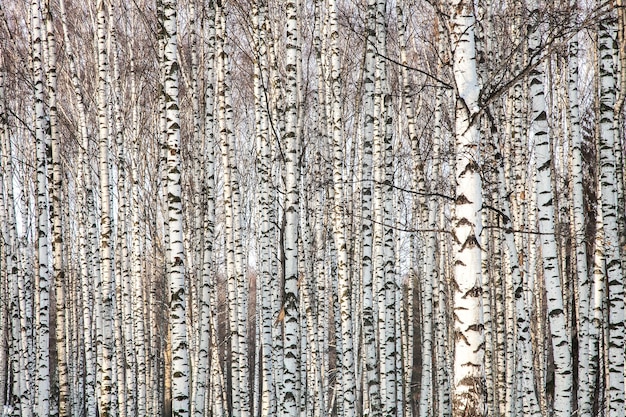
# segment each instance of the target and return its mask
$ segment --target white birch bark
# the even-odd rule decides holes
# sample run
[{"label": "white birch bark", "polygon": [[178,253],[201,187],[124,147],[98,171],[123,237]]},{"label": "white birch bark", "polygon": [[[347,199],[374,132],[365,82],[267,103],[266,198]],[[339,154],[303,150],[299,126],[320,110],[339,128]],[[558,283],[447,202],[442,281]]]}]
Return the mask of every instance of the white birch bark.
[{"label": "white birch bark", "polygon": [[[590,282],[588,274],[585,223],[583,184],[582,134],[580,123],[578,84],[578,61],[579,37],[576,33],[569,42],[568,69],[568,82],[569,120],[571,147],[572,205],[573,218],[572,225],[572,235],[575,248],[575,255],[578,296],[577,317],[579,347],[578,352],[578,375],[588,375],[589,371],[588,341],[590,290]],[[592,399],[590,387],[587,383],[578,383],[578,404],[580,416],[589,416],[592,408]],[[579,376],[579,381],[583,380]]]},{"label": "white birch bark", "polygon": [[[441,278],[439,281],[439,291],[437,315],[438,323],[440,323],[440,336],[437,350],[441,358],[438,365],[437,380],[439,385],[439,389],[437,394],[438,400],[437,415],[447,417],[452,415],[452,405],[450,400],[452,396],[452,386],[451,375],[453,371],[454,345],[453,335],[450,329],[453,324],[448,315],[449,305],[450,300],[453,298],[451,285]],[[449,262],[450,257],[453,255],[451,247],[453,243],[451,239],[443,239],[441,242],[441,253],[439,259],[439,271],[442,276],[449,276],[452,269]],[[440,224],[444,224],[449,218],[446,214],[444,208],[439,211],[439,220]]]},{"label": "white birch bark", "polygon": [[114,330],[115,340],[115,363],[117,412],[120,417],[136,415],[134,397],[136,396],[134,380],[135,371],[131,368],[136,362],[134,358],[134,348],[132,344],[132,330],[131,303],[129,291],[130,287],[130,266],[127,205],[127,169],[124,128],[122,117],[122,100],[120,66],[120,46],[117,39],[116,16],[120,13],[113,2],[108,9],[108,29],[109,47],[111,55],[111,69],[108,82],[110,86],[109,107],[109,130],[111,138],[111,146],[116,148],[116,155],[111,154],[111,160],[115,161],[115,172],[111,176],[111,180],[117,185],[112,190],[112,208],[116,208],[114,240],[115,244],[114,252],[115,284]]},{"label": "white birch bark", "polygon": [[[145,231],[142,227],[141,217],[140,182],[139,162],[140,158],[140,137],[139,133],[140,125],[138,104],[135,104],[132,109],[131,142],[133,156],[130,165],[130,178],[132,185],[130,193],[130,214],[132,243],[131,252],[131,268],[130,272],[132,307],[132,331],[135,362],[136,398],[136,415],[146,415],[147,409],[147,365],[146,332],[144,308],[145,304],[143,272],[142,264],[143,238]],[[137,73],[133,44],[131,41],[130,62],[130,84],[131,103],[138,103]]]},{"label": "white birch bark", "polygon": [[[598,375],[603,373],[602,366],[602,338],[603,324],[605,321],[605,312],[607,292],[607,285],[605,281],[605,262],[604,245],[605,241],[603,215],[601,201],[601,195],[597,195],[597,201],[599,209],[596,214],[596,227],[594,239],[593,267],[590,294],[590,305],[589,310],[590,320],[588,332],[588,345],[589,365],[588,374],[581,378],[581,383],[586,383],[593,390],[594,388],[600,392],[604,384],[602,380]],[[604,396],[600,395],[599,400]]]},{"label": "white birch bark", "polygon": [[[13,284],[17,282],[16,270],[14,269],[13,250],[13,239],[9,239],[9,230],[14,228],[14,222],[12,217],[9,213],[9,205],[13,204],[12,198],[7,204],[5,197],[5,188],[12,187],[13,172],[11,168],[10,161],[5,145],[5,136],[8,136],[8,114],[5,103],[5,90],[6,70],[4,66],[4,59],[0,57],[0,226],[0,234],[3,238],[0,242],[0,278],[0,298],[7,301],[0,307],[0,363],[3,364],[0,370],[0,405],[4,408],[5,404],[10,404],[6,399],[13,399],[6,387],[10,386],[8,378],[9,372],[19,372],[17,361],[17,352],[14,351],[17,340],[15,313],[8,314],[10,310],[17,311],[17,293],[13,291]],[[6,355],[11,355],[9,360]]]},{"label": "white birch bark", "polygon": [[285,416],[294,417],[299,414],[301,397],[299,383],[300,379],[300,325],[298,279],[298,241],[299,219],[299,195],[300,169],[299,165],[300,151],[299,136],[297,132],[297,109],[298,81],[297,77],[298,21],[298,0],[289,0],[285,3],[286,19],[286,45],[285,60],[286,64],[285,103],[285,132],[283,139],[285,151],[285,190],[286,194],[285,209],[284,262],[284,297],[283,302],[284,314],[284,338],[283,391],[279,399],[283,404]]},{"label": "white birch bark", "polygon": [[230,335],[230,342],[231,360],[229,365],[230,371],[232,412],[235,417],[240,417],[242,410],[242,401],[240,387],[236,385],[240,378],[241,371],[240,346],[240,336],[237,326],[238,313],[237,282],[235,259],[234,222],[233,193],[233,168],[230,164],[229,154],[234,151],[231,147],[230,138],[226,121],[227,113],[226,102],[227,76],[226,78],[227,66],[226,54],[224,50],[226,34],[222,7],[218,2],[215,15],[217,64],[216,71],[216,77],[218,96],[218,117],[219,139],[221,147],[221,154],[223,169],[223,187],[225,255],[228,298],[228,326]]},{"label": "white birch bark", "polygon": [[[326,238],[327,234],[325,217],[327,209],[326,197],[329,185],[318,188],[315,196],[314,235],[315,249],[313,267],[313,276],[320,277],[314,281],[315,286],[317,309],[316,336],[317,352],[320,352],[319,365],[316,370],[319,383],[318,401],[320,405],[320,411],[322,415],[331,409],[330,402],[331,391],[329,374],[330,366],[329,355],[325,354],[329,346],[329,333],[326,329],[330,327],[329,321],[331,305],[328,301],[331,297],[329,281],[330,275],[326,270],[327,259],[326,254],[327,245]],[[328,127],[326,109],[326,54],[322,54],[323,16],[323,0],[315,0],[315,17],[313,45],[316,53],[317,95],[314,103],[315,131],[319,139],[320,145],[316,151],[316,158],[327,160],[329,149],[323,145],[328,143],[327,129]],[[316,167],[320,180],[326,178],[328,163]]]},{"label": "white birch bark", "polygon": [[164,29],[165,41],[163,56],[164,85],[167,153],[167,220],[169,228],[169,255],[168,264],[170,300],[169,309],[172,357],[171,362],[172,416],[177,417],[189,416],[190,377],[186,323],[186,308],[185,257],[183,243],[183,229],[181,190],[180,129],[178,78],[177,37],[178,30],[177,19],[177,0],[164,0],[163,5],[163,19],[161,23]]},{"label": "white birch bark", "polygon": [[373,237],[372,204],[373,187],[372,178],[374,127],[374,105],[376,50],[376,0],[369,0],[367,4],[367,29],[364,76],[364,96],[363,101],[364,121],[362,145],[362,186],[361,191],[362,241],[362,268],[361,277],[363,289],[363,339],[365,355],[365,374],[369,407],[365,412],[374,417],[380,416],[382,409],[378,368],[378,351],[376,343],[376,313],[374,299],[373,274]]},{"label": "white birch bark", "polygon": [[[381,84],[383,92],[383,99],[381,113],[382,132],[384,135],[382,159],[384,184],[382,188],[383,196],[383,245],[385,302],[385,362],[387,387],[386,414],[401,417],[404,409],[404,400],[402,391],[401,338],[399,327],[400,320],[398,307],[401,306],[398,281],[395,262],[394,199],[393,191],[394,173],[393,143],[394,125],[391,84],[391,74],[385,63],[382,67],[381,78]],[[388,52],[387,43],[387,24],[383,27],[379,24],[379,40],[381,44],[380,50],[383,56],[387,56]],[[383,7],[379,1],[379,15]]]},{"label": "white birch bark", "polygon": [[[445,278],[450,270],[448,259],[450,255],[449,246],[450,238],[440,236],[435,260],[439,275],[437,280],[433,285],[437,292],[432,304],[435,314],[435,330],[436,386],[436,390],[433,414],[439,417],[447,417],[452,414],[451,399],[451,386],[450,375],[452,371],[452,364],[453,345],[451,336],[449,310],[448,304],[451,299],[450,291],[451,287]],[[441,87],[437,93],[435,102],[438,110],[435,114],[435,125],[440,127],[439,132],[435,130],[433,149],[433,154],[437,163],[435,173],[440,175],[447,171],[447,175],[441,176],[441,184],[447,188],[452,181],[449,180],[451,176],[450,162],[446,153],[441,151],[448,145],[442,128],[443,112],[446,107],[450,109],[453,102],[447,90]],[[447,30],[442,21],[438,20],[437,25],[438,36],[437,49],[441,56],[449,60],[450,52],[447,45],[449,38],[446,37]],[[446,212],[450,207],[445,204],[439,204],[436,221],[442,226],[449,221]],[[442,65],[438,70],[438,75],[444,74]]]},{"label": "white birch bark", "polygon": [[[202,253],[200,304],[200,343],[198,347],[197,380],[197,387],[194,392],[195,398],[193,402],[194,416],[199,417],[205,415],[205,405],[210,398],[209,363],[212,352],[217,350],[217,346],[211,344],[211,331],[214,315],[211,314],[211,284],[213,271],[213,247],[215,216],[215,169],[214,152],[215,140],[213,115],[215,98],[214,77],[215,43],[215,4],[211,1],[205,5],[204,11],[207,15],[205,20],[204,33],[207,42],[204,95],[204,135],[203,151],[204,177],[202,184],[203,201],[207,203],[204,214]],[[220,364],[213,364],[214,368]]]},{"label": "white birch bark", "polygon": [[76,97],[76,104],[78,112],[78,127],[79,135],[82,146],[79,155],[79,173],[77,177],[77,184],[82,191],[79,195],[79,200],[84,208],[80,213],[78,222],[79,224],[78,237],[80,268],[80,302],[83,308],[81,316],[84,357],[84,390],[85,412],[88,417],[96,417],[96,353],[94,347],[92,332],[93,291],[92,282],[95,275],[92,267],[93,259],[93,253],[96,226],[93,214],[94,209],[92,184],[89,175],[90,170],[87,166],[87,154],[89,147],[89,140],[85,110],[81,87],[76,68],[74,53],[69,38],[69,34],[65,9],[65,2],[61,0],[59,4],[61,21],[63,27],[66,55],[68,56],[72,86]]},{"label": "white birch bark", "polygon": [[54,25],[50,1],[46,0],[43,12],[45,18],[48,53],[47,79],[48,83],[49,128],[51,144],[52,174],[52,200],[51,215],[53,240],[52,238],[53,269],[55,292],[56,325],[55,330],[57,357],[58,390],[58,412],[61,417],[69,414],[68,408],[69,396],[68,364],[66,350],[66,312],[64,246],[62,231],[62,174],[60,156],[60,141],[58,125],[57,96],[56,51],[56,42],[54,32]]},{"label": "white birch bark", "polygon": [[502,201],[503,213],[504,238],[508,260],[507,265],[512,276],[515,316],[516,356],[517,360],[516,367],[520,375],[516,375],[516,379],[521,379],[521,389],[516,400],[522,406],[522,410],[516,410],[517,414],[521,413],[526,416],[540,417],[541,413],[535,389],[535,382],[533,364],[533,349],[530,328],[530,315],[524,291],[524,285],[523,276],[519,264],[519,258],[513,235],[512,216],[508,199],[505,192],[505,182],[504,167],[500,165],[498,171],[498,180],[499,194],[504,197]]},{"label": "white birch bark", "polygon": [[97,5],[97,35],[98,77],[98,124],[99,144],[98,149],[100,184],[101,213],[100,218],[99,266],[100,276],[96,314],[98,366],[99,416],[108,417],[115,413],[114,401],[113,370],[113,356],[114,352],[113,337],[113,318],[114,310],[112,289],[114,280],[113,273],[111,201],[110,193],[109,150],[110,143],[109,132],[108,103],[109,91],[105,3],[101,0]]},{"label": "white birch bark", "polygon": [[[3,188],[0,192],[0,211],[4,214],[0,221],[1,227],[0,231],[6,241],[0,261],[6,274],[6,291],[3,300],[8,300],[6,314],[10,324],[11,335],[5,334],[10,343],[8,350],[10,361],[6,368],[12,375],[12,385],[7,381],[6,399],[0,405],[13,404],[13,416],[32,416],[32,406],[29,393],[31,386],[20,383],[30,375],[28,367],[24,367],[22,349],[26,349],[22,343],[22,318],[25,312],[21,308],[21,302],[28,295],[20,292],[20,282],[25,274],[20,272],[18,259],[20,243],[17,238],[14,184],[13,180],[15,173],[9,127],[9,118],[5,93],[5,82],[7,78],[3,58],[0,58],[0,174]],[[4,331],[0,336],[5,337]],[[9,395],[9,386],[11,390]]]},{"label": "white birch bark", "polygon": [[[426,243],[426,263],[432,262],[432,265],[425,265],[425,273],[429,273],[427,267],[431,267],[431,276],[433,288],[438,293],[433,292],[433,334],[434,338],[433,357],[436,370],[431,371],[434,377],[430,380],[434,385],[430,405],[420,397],[420,406],[418,416],[424,416],[428,409],[432,407],[431,413],[440,417],[449,415],[449,386],[448,375],[449,369],[447,361],[447,348],[446,339],[448,331],[445,311],[447,302],[444,287],[444,272],[440,264],[445,255],[442,239],[438,239],[435,231],[444,211],[445,204],[439,204],[438,200],[434,198],[428,202],[429,211],[428,216],[428,228],[434,232],[428,233]],[[441,151],[443,136],[441,125],[443,117],[441,108],[444,103],[445,92],[443,88],[438,88],[435,100],[436,105],[434,118],[433,151],[433,158],[436,163],[434,167],[434,172],[436,179],[441,176],[443,161],[443,155]],[[441,23],[438,29],[442,30]]]},{"label": "white birch bark", "polygon": [[236,147],[233,114],[229,57],[224,48],[224,44],[226,33],[226,19],[223,8],[219,8],[216,13],[218,66],[217,77],[219,92],[219,125],[222,147],[222,158],[224,169],[224,195],[226,216],[227,262],[230,314],[231,337],[233,392],[233,412],[235,416],[245,416],[249,414],[248,367],[246,327],[247,317],[247,284],[243,254],[242,227],[240,215],[241,206],[239,181],[237,177],[235,154]]},{"label": "white birch bark", "polygon": [[36,226],[37,230],[36,247],[36,293],[35,304],[36,348],[36,414],[43,416],[50,414],[50,354],[49,350],[50,334],[50,305],[51,277],[49,262],[50,251],[49,230],[49,214],[47,164],[47,144],[46,131],[48,127],[45,112],[43,53],[43,31],[41,19],[41,5],[39,0],[32,0],[31,5],[31,44],[34,93],[34,117],[36,148],[36,181],[37,195]]},{"label": "white birch bark", "polygon": [[599,27],[599,98],[599,178],[601,190],[602,213],[604,229],[604,250],[608,288],[608,385],[607,400],[610,417],[624,415],[624,277],[619,245],[618,211],[617,204],[618,197],[617,182],[620,181],[616,172],[617,160],[615,153],[616,130],[615,125],[616,84],[615,73],[615,56],[617,52],[615,41],[616,35],[616,25],[608,20],[599,20]]},{"label": "white birch bark", "polygon": [[341,101],[341,64],[339,54],[339,36],[337,20],[337,4],[335,0],[329,0],[328,20],[331,52],[330,61],[331,97],[331,116],[329,122],[332,126],[333,168],[333,187],[334,191],[333,208],[333,234],[337,257],[337,273],[341,322],[342,356],[341,355],[343,406],[343,416],[350,417],[355,415],[356,386],[354,362],[353,324],[351,306],[351,287],[348,260],[348,251],[346,237],[346,223],[344,211],[345,207],[342,168],[343,168],[345,143],[342,133],[343,127]]},{"label": "white birch bark", "polygon": [[[34,382],[37,378],[35,355],[35,351],[33,310],[32,303],[34,299],[33,291],[34,293],[33,285],[34,279],[33,274],[23,273],[18,276],[17,293],[19,295],[20,343],[19,349],[20,355],[19,390],[18,389],[20,406],[19,409],[22,417],[29,417],[33,416],[36,409],[35,394],[36,390],[33,386]],[[32,251],[28,251],[23,245],[20,245],[19,257],[21,257],[19,266],[23,271],[27,268],[32,268],[32,264],[28,264],[26,260],[32,257]]]},{"label": "white birch bark", "polygon": [[[536,157],[536,184],[538,219],[542,253],[548,317],[554,355],[555,377],[555,385],[554,412],[556,417],[562,417],[571,415],[573,389],[571,348],[568,340],[559,267],[555,237],[555,222],[552,187],[552,164],[550,134],[548,130],[547,109],[544,88],[544,64],[539,62],[530,73],[529,78],[531,107],[530,142],[534,144]],[[538,54],[541,41],[538,27],[534,26],[529,37],[529,53],[533,58]],[[531,12],[530,19],[539,19],[536,1],[531,1],[529,5]]]},{"label": "white birch bark", "polygon": [[257,160],[257,174],[260,180],[258,195],[259,225],[259,266],[257,286],[258,296],[258,302],[260,334],[260,363],[263,374],[258,376],[260,380],[260,414],[264,417],[276,414],[276,388],[273,377],[272,356],[273,343],[272,338],[272,308],[271,291],[272,281],[276,278],[272,273],[272,258],[276,257],[274,243],[276,232],[270,213],[275,210],[273,203],[275,198],[271,188],[273,183],[271,160],[272,156],[269,132],[269,116],[268,112],[269,104],[266,93],[268,68],[266,43],[268,38],[266,29],[267,9],[267,1],[257,1],[256,13],[253,17],[256,31],[256,50],[258,63],[255,67],[255,109]]},{"label": "white birch bark", "polygon": [[456,195],[453,234],[455,242],[454,291],[453,309],[455,346],[452,409],[453,416],[482,416],[485,412],[483,356],[484,356],[484,343],[481,303],[482,282],[481,277],[481,257],[480,236],[482,227],[480,211],[482,204],[482,188],[480,175],[478,171],[479,158],[478,151],[480,135],[476,120],[480,88],[478,81],[474,32],[475,19],[472,2],[467,1],[453,1],[450,25],[453,54],[453,71],[457,90],[455,124],[456,146]]}]

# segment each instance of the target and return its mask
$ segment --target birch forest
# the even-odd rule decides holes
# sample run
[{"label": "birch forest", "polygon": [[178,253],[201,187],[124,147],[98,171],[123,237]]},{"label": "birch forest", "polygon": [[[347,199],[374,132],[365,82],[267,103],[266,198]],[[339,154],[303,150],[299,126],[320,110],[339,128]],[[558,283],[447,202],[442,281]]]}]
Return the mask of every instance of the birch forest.
[{"label": "birch forest", "polygon": [[0,412],[3,417],[485,417],[625,417],[626,139],[626,4],[619,0],[0,0]]}]

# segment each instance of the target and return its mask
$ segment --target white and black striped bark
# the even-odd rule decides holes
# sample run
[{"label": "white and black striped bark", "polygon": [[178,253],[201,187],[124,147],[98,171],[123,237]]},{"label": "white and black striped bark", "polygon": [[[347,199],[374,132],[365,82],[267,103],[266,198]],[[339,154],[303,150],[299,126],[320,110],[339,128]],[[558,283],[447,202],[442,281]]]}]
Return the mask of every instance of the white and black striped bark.
[{"label": "white and black striped bark", "polygon": [[353,325],[352,317],[350,272],[348,262],[348,250],[346,238],[346,228],[344,190],[344,181],[342,172],[344,161],[344,146],[341,98],[341,64],[339,54],[339,37],[337,17],[337,4],[335,0],[330,0],[328,6],[328,28],[330,39],[330,57],[331,105],[330,124],[333,153],[333,234],[337,260],[338,299],[340,304],[342,352],[341,361],[341,380],[343,399],[343,416],[350,417],[355,415],[356,386],[354,360]]},{"label": "white and black striped bark", "polygon": [[260,181],[257,193],[258,216],[259,226],[259,245],[257,289],[257,308],[259,320],[260,334],[259,340],[260,346],[259,352],[260,356],[258,360],[261,366],[261,375],[258,375],[260,396],[259,411],[260,415],[264,417],[276,414],[277,407],[276,398],[276,387],[273,376],[272,352],[273,348],[272,329],[273,324],[271,290],[273,277],[272,268],[272,259],[276,257],[274,243],[277,235],[276,227],[271,218],[271,213],[275,211],[274,203],[275,197],[272,188],[273,179],[272,166],[272,153],[270,141],[267,87],[268,89],[267,34],[267,2],[262,0],[257,2],[253,11],[253,20],[255,32],[257,63],[254,70],[254,87],[255,109],[257,173]]},{"label": "white and black striped bark", "polygon": [[453,221],[454,250],[455,254],[453,284],[454,295],[453,308],[455,350],[452,401],[452,416],[481,416],[485,414],[485,386],[483,365],[484,349],[484,339],[481,301],[482,295],[481,261],[482,257],[480,242],[481,229],[482,187],[479,169],[479,152],[480,135],[477,119],[480,89],[478,82],[474,28],[476,23],[472,1],[461,0],[451,2],[452,15],[450,20],[451,42],[453,53],[453,70],[457,93],[455,121],[456,155],[455,169],[456,185],[455,213]]},{"label": "white and black striped bark", "polygon": [[300,150],[299,137],[297,133],[298,117],[298,86],[297,71],[298,27],[298,0],[288,0],[285,4],[286,19],[285,68],[286,75],[285,88],[285,132],[283,138],[285,154],[285,220],[284,243],[284,289],[283,293],[284,323],[283,370],[283,391],[278,399],[283,405],[285,417],[294,417],[299,414],[301,398],[300,389],[300,325],[298,275],[299,190],[300,176]]},{"label": "white and black striped bark", "polygon": [[[136,401],[135,408],[137,415],[145,415],[147,411],[147,367],[148,353],[144,308],[146,299],[144,295],[144,285],[142,261],[142,253],[145,234],[141,219],[140,182],[139,162],[140,158],[140,138],[139,105],[135,104],[132,109],[131,140],[131,153],[132,157],[130,165],[130,178],[132,185],[130,192],[130,215],[132,243],[131,249],[130,272],[132,307],[132,332],[135,363],[134,370]],[[131,102],[138,103],[137,71],[134,51],[131,46],[130,57],[130,86]]]},{"label": "white and black striped bark", "polygon": [[[587,263],[587,249],[585,231],[585,215],[583,181],[583,162],[582,147],[583,141],[580,120],[578,85],[578,60],[579,38],[577,33],[569,41],[568,70],[568,82],[569,118],[571,149],[572,203],[572,234],[575,251],[576,272],[578,291],[577,321],[578,331],[578,375],[588,375],[590,366],[588,353],[589,347],[588,335],[589,327],[590,288],[591,284],[588,273],[589,269]],[[593,401],[589,384],[585,383],[579,377],[578,394],[578,404],[580,416],[589,416],[592,411]]]},{"label": "white and black striped bark", "polygon": [[222,158],[224,181],[224,195],[226,253],[229,306],[229,322],[231,334],[231,365],[233,386],[231,390],[234,416],[247,416],[249,412],[249,370],[247,356],[246,324],[247,318],[247,285],[243,255],[240,188],[235,156],[236,142],[233,117],[232,97],[229,56],[225,49],[226,31],[226,18],[224,8],[218,7],[216,11],[216,34],[218,61],[217,67],[219,132],[222,149]]},{"label": "white and black striped bark", "polygon": [[112,229],[109,160],[110,139],[109,134],[109,111],[108,107],[109,87],[108,78],[109,66],[107,53],[106,8],[104,0],[100,0],[97,5],[97,26],[98,86],[97,104],[98,108],[98,133],[99,137],[98,154],[100,185],[101,212],[100,216],[99,261],[100,279],[97,284],[98,298],[96,302],[97,354],[97,361],[99,400],[99,415],[103,417],[109,417],[115,413],[114,403],[113,364],[114,343],[113,334],[113,279]]},{"label": "white and black striped bark", "polygon": [[[203,27],[206,40],[206,61],[204,93],[204,118],[203,149],[204,177],[202,183],[203,200],[206,204],[204,214],[201,277],[199,294],[200,298],[200,343],[198,347],[197,378],[193,404],[195,417],[202,417],[205,412],[205,404],[210,398],[211,383],[209,379],[211,353],[218,348],[211,345],[211,333],[214,326],[211,301],[213,264],[213,247],[215,216],[215,171],[214,148],[215,144],[214,121],[215,85],[214,63],[215,59],[215,6],[213,1],[209,1],[205,6],[204,11],[207,15]],[[220,364],[213,364],[214,368]]]},{"label": "white and black striped bark", "polygon": [[36,277],[35,281],[36,289],[35,319],[36,343],[36,415],[48,416],[50,409],[50,354],[49,350],[50,336],[50,308],[51,274],[49,262],[50,253],[48,183],[47,170],[47,155],[49,143],[47,132],[49,121],[45,112],[45,93],[43,59],[44,55],[43,46],[44,29],[42,28],[41,5],[39,0],[32,0],[31,5],[31,48],[32,57],[34,112],[34,124],[36,155],[36,187],[37,191],[36,204],[36,226],[37,230],[36,245]]},{"label": "white and black striped bark", "polygon": [[93,265],[96,248],[95,242],[96,228],[94,213],[93,191],[90,176],[90,170],[87,157],[90,139],[88,135],[87,120],[81,84],[77,73],[74,53],[70,41],[64,0],[59,1],[60,9],[60,15],[64,36],[65,51],[69,61],[71,81],[75,96],[78,116],[78,130],[81,146],[79,154],[78,176],[76,181],[80,191],[78,199],[82,208],[78,216],[78,235],[77,242],[79,246],[78,255],[80,264],[79,303],[83,308],[82,315],[82,329],[84,364],[84,392],[85,412],[88,417],[95,417],[97,408],[96,387],[96,354],[93,333],[92,319],[93,303],[93,289],[95,273]]},{"label": "white and black striped bark", "polygon": [[58,123],[57,98],[56,47],[56,42],[54,32],[54,25],[50,1],[46,0],[43,12],[46,26],[47,49],[47,75],[50,145],[52,168],[52,182],[51,186],[52,194],[51,214],[52,232],[53,278],[55,289],[55,299],[56,321],[55,333],[57,356],[58,393],[58,412],[60,416],[68,416],[69,386],[66,347],[65,316],[66,318],[65,272],[63,248],[64,247],[62,231],[62,174],[60,156],[60,141]]},{"label": "white and black striped bark", "polygon": [[[536,178],[535,182],[537,197],[538,220],[542,253],[548,317],[554,355],[555,381],[554,411],[556,417],[570,416],[572,408],[573,380],[571,348],[567,333],[560,274],[555,236],[555,220],[552,187],[552,170],[551,140],[548,124],[547,108],[544,87],[544,64],[540,62],[534,66],[529,75],[531,116],[529,141],[535,145]],[[539,10],[535,1],[531,1],[529,5],[531,12],[530,18],[531,24],[528,45],[530,55],[537,59],[541,42],[539,29],[534,22],[539,18]]]},{"label": "white and black striped bark", "polygon": [[381,405],[380,382],[378,368],[379,353],[376,342],[376,312],[374,300],[373,273],[373,230],[372,207],[373,187],[372,178],[373,156],[374,124],[375,111],[374,106],[376,51],[376,0],[368,0],[367,7],[367,26],[366,47],[363,79],[364,89],[363,107],[364,119],[362,146],[362,168],[361,205],[362,255],[361,276],[363,291],[362,307],[363,315],[363,337],[365,360],[365,380],[369,404],[368,414],[374,417],[381,415]]},{"label": "white and black striped bark", "polygon": [[620,255],[618,217],[618,190],[617,183],[621,180],[616,173],[618,160],[615,153],[616,131],[615,110],[617,90],[615,72],[616,40],[617,28],[615,18],[611,12],[607,19],[601,19],[598,24],[599,72],[599,112],[599,174],[601,201],[601,207],[604,229],[604,249],[608,299],[608,384],[607,400],[610,417],[614,417],[624,415],[624,306],[624,277]]},{"label": "white and black striped bark", "polygon": [[185,417],[189,415],[190,377],[186,323],[186,309],[185,256],[183,244],[183,226],[181,192],[180,125],[178,89],[179,79],[179,66],[177,54],[177,0],[164,0],[162,22],[164,33],[163,70],[167,157],[167,221],[169,229],[169,252],[168,265],[170,298],[169,299],[169,311],[171,342],[171,382],[172,416],[177,417]]}]

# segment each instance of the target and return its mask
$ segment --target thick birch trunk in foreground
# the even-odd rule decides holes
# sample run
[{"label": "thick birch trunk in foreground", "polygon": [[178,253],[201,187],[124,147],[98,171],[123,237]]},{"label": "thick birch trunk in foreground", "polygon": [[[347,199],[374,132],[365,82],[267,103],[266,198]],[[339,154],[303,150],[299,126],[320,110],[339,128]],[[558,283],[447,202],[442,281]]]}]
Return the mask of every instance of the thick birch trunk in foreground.
[{"label": "thick birch trunk in foreground", "polygon": [[178,94],[177,27],[177,0],[164,0],[163,5],[163,26],[165,33],[165,43],[163,57],[167,155],[167,194],[169,237],[169,259],[170,323],[172,356],[171,360],[172,416],[177,417],[189,416],[189,371],[186,323],[186,299],[182,209],[181,194],[180,128]]},{"label": "thick birch trunk in foreground", "polygon": [[452,1],[452,14],[450,24],[453,52],[453,70],[457,89],[455,125],[456,143],[456,200],[453,233],[455,241],[454,292],[453,308],[455,349],[452,408],[453,416],[482,416],[485,412],[485,397],[483,360],[484,354],[482,313],[481,308],[481,248],[479,244],[481,229],[482,184],[479,172],[478,148],[480,139],[478,125],[473,119],[478,111],[478,100],[480,89],[478,82],[474,31],[475,21],[472,1]]}]

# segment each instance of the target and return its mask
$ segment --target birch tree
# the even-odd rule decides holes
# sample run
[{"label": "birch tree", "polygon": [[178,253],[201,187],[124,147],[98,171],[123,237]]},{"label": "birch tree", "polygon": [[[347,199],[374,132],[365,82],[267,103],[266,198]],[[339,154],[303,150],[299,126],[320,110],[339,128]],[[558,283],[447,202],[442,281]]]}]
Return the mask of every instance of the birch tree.
[{"label": "birch tree", "polygon": [[36,345],[37,359],[36,396],[37,402],[35,410],[38,415],[48,415],[50,411],[50,354],[49,350],[50,336],[50,295],[52,278],[50,272],[49,261],[50,251],[49,228],[49,212],[47,170],[47,148],[49,144],[46,135],[49,119],[45,112],[45,93],[43,59],[43,39],[44,31],[42,27],[41,10],[41,3],[37,0],[32,0],[31,5],[32,62],[34,85],[34,116],[37,170],[37,236],[36,247],[37,251],[36,300]]},{"label": "birch tree", "polygon": [[331,56],[330,58],[332,98],[331,113],[333,157],[333,189],[334,193],[333,212],[333,232],[337,257],[337,273],[341,321],[341,336],[343,349],[341,360],[341,366],[343,405],[344,416],[349,417],[355,416],[355,394],[356,387],[354,363],[353,336],[353,326],[351,308],[350,283],[346,235],[346,225],[344,211],[345,206],[342,167],[344,160],[344,141],[342,135],[342,112],[340,100],[341,94],[341,82],[340,75],[341,67],[338,44],[339,38],[337,23],[337,3],[333,0],[329,1],[329,29]]},{"label": "birch tree", "polygon": [[616,123],[615,119],[616,89],[615,66],[616,44],[616,27],[615,20],[602,20],[598,24],[599,68],[598,72],[600,88],[599,93],[599,174],[602,216],[604,229],[604,252],[606,267],[606,278],[608,285],[608,385],[607,400],[610,416],[624,415],[624,276],[620,257],[617,202],[618,198],[617,184],[620,180],[616,174],[617,162],[615,150]]},{"label": "birch tree", "polygon": [[57,100],[57,60],[55,31],[50,1],[46,0],[43,12],[45,23],[48,61],[47,72],[50,148],[52,168],[52,198],[50,215],[52,226],[52,231],[53,281],[55,286],[55,300],[56,322],[55,332],[57,356],[57,364],[59,397],[58,410],[59,415],[64,416],[68,414],[69,389],[67,356],[66,349],[66,308],[65,285],[64,245],[62,231],[62,177],[60,139],[59,134]]},{"label": "birch tree", "polygon": [[284,258],[284,293],[283,297],[284,319],[284,336],[283,391],[280,397],[286,416],[295,417],[299,411],[301,398],[300,375],[300,322],[298,280],[298,241],[299,219],[299,159],[300,153],[299,136],[297,132],[298,102],[297,56],[298,40],[298,0],[290,0],[285,3],[286,21],[286,32],[285,57],[286,61],[285,108],[285,133],[283,137],[285,152],[285,190],[286,194],[285,207]]},{"label": "birch tree", "polygon": [[453,308],[455,351],[454,359],[452,405],[453,416],[481,416],[485,414],[483,362],[484,350],[481,305],[481,259],[480,236],[482,227],[480,212],[482,205],[482,186],[478,167],[479,161],[478,151],[480,139],[476,118],[479,110],[478,103],[480,88],[478,81],[476,62],[476,49],[474,33],[475,18],[472,1],[454,1],[450,4],[452,11],[450,22],[453,70],[456,89],[455,133],[456,139],[456,194],[453,233],[455,243],[454,290]]},{"label": "birch tree", "polygon": [[189,415],[189,365],[187,345],[186,312],[187,305],[185,279],[185,257],[183,243],[183,233],[181,187],[180,130],[178,77],[179,67],[177,53],[177,8],[178,4],[176,0],[164,0],[163,5],[162,25],[164,30],[165,42],[163,54],[164,88],[167,150],[167,194],[169,237],[169,257],[168,261],[170,304],[170,324],[172,355],[171,368],[172,386],[172,415],[184,417]]},{"label": "birch tree", "polygon": [[361,277],[363,289],[363,330],[365,357],[365,374],[369,407],[368,413],[373,416],[379,416],[382,410],[381,405],[380,382],[378,371],[378,351],[376,346],[374,294],[373,281],[373,249],[372,196],[373,192],[372,177],[374,122],[374,111],[376,31],[376,0],[369,0],[367,4],[367,23],[364,70],[364,94],[363,101],[364,119],[362,151],[362,184],[361,191],[362,239],[362,264]]},{"label": "birch tree", "polygon": [[[529,76],[531,116],[529,141],[534,144],[536,156],[536,188],[539,226],[548,314],[554,357],[555,377],[555,387],[554,410],[555,416],[569,416],[572,408],[572,370],[571,347],[567,337],[567,327],[563,303],[561,279],[557,256],[557,249],[555,237],[555,220],[552,189],[552,176],[551,139],[548,124],[548,118],[544,86],[544,62],[537,62]],[[531,12],[530,17],[532,24],[528,41],[529,55],[536,60],[540,53],[541,37],[538,25],[539,9],[535,1],[530,1],[529,6]]]}]

